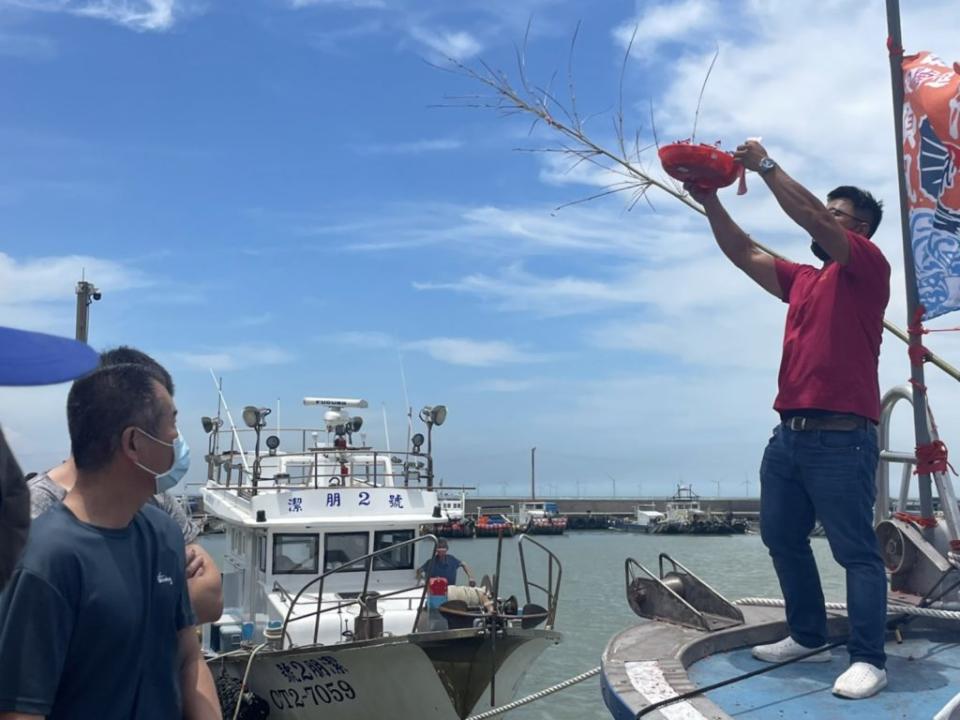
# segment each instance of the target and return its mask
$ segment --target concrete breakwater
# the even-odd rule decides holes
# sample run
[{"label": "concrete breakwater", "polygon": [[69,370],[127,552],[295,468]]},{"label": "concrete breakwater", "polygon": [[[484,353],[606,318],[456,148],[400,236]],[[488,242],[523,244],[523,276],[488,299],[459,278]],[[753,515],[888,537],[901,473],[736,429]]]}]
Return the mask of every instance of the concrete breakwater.
[{"label": "concrete breakwater", "polygon": [[[556,503],[559,513],[568,517],[568,529],[605,529],[610,521],[634,516],[636,508],[665,512],[667,503],[672,499],[661,497],[593,497],[589,498],[543,497],[538,500]],[[699,497],[700,510],[723,516],[730,514],[733,518],[755,522],[759,520],[760,499],[755,497]],[[505,497],[501,496],[475,497],[467,496],[465,512],[468,517],[475,518],[479,512],[499,512],[512,516],[521,503],[530,502],[530,497]]]}]

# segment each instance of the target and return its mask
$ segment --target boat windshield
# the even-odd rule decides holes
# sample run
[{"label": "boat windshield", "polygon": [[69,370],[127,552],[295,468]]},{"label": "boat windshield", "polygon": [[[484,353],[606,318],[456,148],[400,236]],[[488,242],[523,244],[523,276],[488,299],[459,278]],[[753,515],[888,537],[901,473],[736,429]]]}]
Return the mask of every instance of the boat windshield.
[{"label": "boat windshield", "polygon": [[[367,532],[352,532],[348,533],[326,533],[324,551],[324,572],[337,569],[356,559],[368,554],[368,542],[369,538]],[[364,572],[366,563],[359,563],[343,570],[347,572]]]}]

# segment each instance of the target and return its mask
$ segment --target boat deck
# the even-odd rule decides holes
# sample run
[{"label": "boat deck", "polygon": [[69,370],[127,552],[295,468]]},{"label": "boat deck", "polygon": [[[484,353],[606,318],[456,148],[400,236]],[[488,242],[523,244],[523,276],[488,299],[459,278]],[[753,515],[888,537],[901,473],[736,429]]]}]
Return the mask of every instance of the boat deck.
[{"label": "boat deck", "polygon": [[[845,646],[832,649],[832,662],[791,664],[664,707],[647,715],[652,720],[764,720],[857,719],[884,720],[933,718],[960,690],[960,630],[954,622],[918,618],[904,628],[902,644],[888,635],[888,688],[872,698],[852,702],[832,695],[833,681],[848,667],[849,659]],[[632,720],[646,706],[769,666],[751,657],[751,646],[778,640],[787,633],[781,608],[743,607],[746,624],[710,633],[657,621],[644,621],[615,635],[604,652],[601,685],[606,706],[616,720]],[[847,631],[845,615],[833,612],[827,614],[830,637],[842,637]]]},{"label": "boat deck", "polygon": [[[834,696],[831,691],[835,678],[847,668],[849,660],[845,648],[834,648],[830,663],[796,663],[711,692],[707,696],[733,718],[748,720],[775,718],[782,720],[838,719],[853,720],[864,718],[889,720],[931,718],[960,690],[956,683],[960,670],[960,637],[954,633],[952,638],[941,630],[907,628],[902,645],[891,640],[887,644],[888,687],[874,697],[857,701],[845,700]],[[757,669],[765,665],[752,657],[747,648],[707,657],[688,668],[688,675],[695,685],[702,687]]]}]

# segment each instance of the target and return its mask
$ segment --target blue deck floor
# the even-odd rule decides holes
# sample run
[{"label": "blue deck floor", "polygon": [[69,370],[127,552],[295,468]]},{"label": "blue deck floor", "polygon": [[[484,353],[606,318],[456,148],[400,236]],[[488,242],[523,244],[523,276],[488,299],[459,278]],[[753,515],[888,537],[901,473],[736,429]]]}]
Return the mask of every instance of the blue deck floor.
[{"label": "blue deck floor", "polygon": [[[831,691],[835,678],[845,670],[849,662],[845,647],[835,648],[830,663],[796,663],[711,692],[706,695],[732,717],[753,720],[833,719],[908,720],[930,718],[960,691],[960,636],[942,631],[915,631],[907,628],[903,645],[890,640],[887,645],[888,687],[870,699],[852,701],[835,697]],[[690,679],[701,687],[761,668],[764,664],[752,658],[747,648],[706,658],[689,668]]]}]

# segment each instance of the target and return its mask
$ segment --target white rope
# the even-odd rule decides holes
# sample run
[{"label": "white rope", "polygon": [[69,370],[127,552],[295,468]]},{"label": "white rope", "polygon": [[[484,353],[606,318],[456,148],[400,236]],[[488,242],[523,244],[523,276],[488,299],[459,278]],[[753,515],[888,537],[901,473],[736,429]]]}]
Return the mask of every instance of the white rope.
[{"label": "white rope", "polygon": [[237,720],[243,700],[243,696],[247,686],[247,681],[254,657],[260,650],[268,645],[268,643],[264,642],[254,648],[249,656],[241,685],[240,691],[238,693],[235,709],[233,716],[233,720]]},{"label": "white rope", "polygon": [[[930,608],[922,608],[910,605],[892,604],[887,607],[887,614],[902,614],[950,620],[960,620],[960,611],[949,611]],[[784,607],[783,599],[768,598],[746,597],[733,602],[738,605],[769,607]],[[825,603],[825,609],[834,611],[847,609],[847,605],[843,603]]]},{"label": "white rope", "polygon": [[599,666],[590,670],[520,699],[499,707],[469,717],[465,720],[484,720],[487,718],[495,717],[524,705],[535,701],[596,675],[600,672],[601,667]]}]

